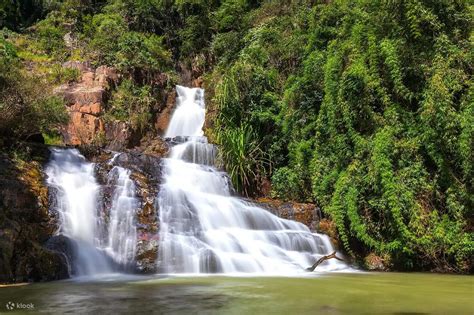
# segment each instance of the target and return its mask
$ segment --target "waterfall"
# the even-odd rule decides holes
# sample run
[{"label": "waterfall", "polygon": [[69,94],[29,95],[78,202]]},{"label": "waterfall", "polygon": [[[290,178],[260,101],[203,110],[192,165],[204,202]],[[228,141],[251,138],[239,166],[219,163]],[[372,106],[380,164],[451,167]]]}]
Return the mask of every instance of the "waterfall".
[{"label": "waterfall", "polygon": [[135,194],[135,185],[130,176],[131,171],[115,165],[109,173],[109,183],[115,183],[115,187],[112,204],[109,217],[108,240],[108,244],[106,251],[113,259],[116,263],[122,266],[126,269],[130,269],[134,262],[135,258],[137,235],[135,220],[135,214],[139,204]]},{"label": "waterfall", "polygon": [[46,169],[48,186],[55,187],[57,192],[56,199],[60,225],[60,232],[76,242],[75,263],[78,275],[85,275],[111,272],[111,266],[104,253],[100,250],[102,221],[98,213],[100,188],[94,176],[94,165],[87,162],[77,149],[52,149],[52,157]]},{"label": "waterfall", "polygon": [[[248,273],[285,274],[300,272],[311,265],[320,257],[334,250],[327,236],[310,232],[306,226],[298,222],[282,219],[250,202],[232,196],[232,188],[228,175],[214,166],[215,150],[203,135],[203,128],[205,117],[204,93],[202,89],[177,86],[178,95],[176,108],[165,136],[174,143],[168,158],[163,161],[163,179],[158,198],[160,210],[160,231],[159,270],[168,273]],[[328,261],[317,268],[322,270],[344,269],[345,265],[337,261]]]},{"label": "waterfall", "polygon": [[[89,162],[75,149],[62,149],[54,148],[46,170],[48,186],[55,188],[56,211],[59,215],[60,233],[72,239],[75,244],[74,262],[76,275],[91,275],[107,273],[119,270],[128,270],[133,267],[135,255],[137,237],[135,221],[135,212],[139,205],[135,192],[135,186],[130,177],[130,171],[121,167],[115,166],[111,169],[108,175],[108,186],[112,187],[112,202],[109,208],[103,206],[104,202],[101,198],[101,188],[96,179],[94,170],[95,165]],[[114,161],[116,155],[109,162],[110,166]]]},{"label": "waterfall", "polygon": [[203,132],[202,128],[205,118],[204,93],[203,89],[191,89],[177,85],[176,89],[178,95],[177,100],[178,106],[175,111],[165,134],[165,138],[171,138],[179,136],[203,136]]}]

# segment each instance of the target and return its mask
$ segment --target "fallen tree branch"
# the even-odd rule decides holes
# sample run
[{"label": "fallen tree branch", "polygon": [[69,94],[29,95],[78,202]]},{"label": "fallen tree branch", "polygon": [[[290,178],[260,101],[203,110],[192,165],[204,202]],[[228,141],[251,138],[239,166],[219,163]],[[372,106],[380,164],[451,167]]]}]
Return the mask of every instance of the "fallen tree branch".
[{"label": "fallen tree branch", "polygon": [[334,250],[334,252],[328,255],[323,256],[319,259],[310,267],[305,269],[306,271],[311,272],[315,270],[315,268],[323,262],[330,259],[334,259],[333,258],[338,260],[343,261],[343,259],[336,256],[336,252]]}]

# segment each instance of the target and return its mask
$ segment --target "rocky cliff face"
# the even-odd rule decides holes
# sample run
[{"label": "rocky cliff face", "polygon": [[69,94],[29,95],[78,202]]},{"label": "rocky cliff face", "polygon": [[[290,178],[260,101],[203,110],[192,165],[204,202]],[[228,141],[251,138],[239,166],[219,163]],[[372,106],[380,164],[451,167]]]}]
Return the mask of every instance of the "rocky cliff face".
[{"label": "rocky cliff face", "polygon": [[24,159],[14,159],[6,154],[0,155],[0,283],[6,282],[42,281],[63,279],[69,277],[69,271],[66,257],[60,253],[46,248],[42,245],[55,233],[57,228],[56,219],[48,210],[48,190],[44,183],[42,173],[43,165],[48,159],[49,151],[44,147],[39,147]]},{"label": "rocky cliff face", "polygon": [[[132,129],[129,122],[104,120],[104,115],[108,108],[108,101],[111,95],[120,82],[121,76],[113,67],[101,66],[93,70],[88,62],[70,61],[63,64],[63,67],[75,69],[81,74],[78,82],[70,82],[56,88],[55,93],[64,98],[70,118],[69,124],[61,129],[64,144],[79,146],[94,144],[99,144],[110,150],[121,151],[141,145],[142,140],[150,140],[149,136],[144,137]],[[163,87],[162,98],[153,112],[155,135],[163,135],[170,120],[176,101],[176,92],[167,90]]]},{"label": "rocky cliff face", "polygon": [[[65,100],[70,118],[69,124],[62,129],[62,132],[65,144],[70,145],[78,145],[89,144],[97,140],[99,136],[105,137],[106,129],[102,116],[104,112],[104,107],[109,95],[110,89],[116,86],[119,80],[119,76],[115,69],[110,67],[104,66],[99,67],[95,70],[91,68],[89,64],[85,62],[67,62],[62,67],[77,69],[81,74],[79,81],[62,85],[55,89],[55,93],[62,96]],[[113,133],[118,134],[126,131],[118,130]]]}]

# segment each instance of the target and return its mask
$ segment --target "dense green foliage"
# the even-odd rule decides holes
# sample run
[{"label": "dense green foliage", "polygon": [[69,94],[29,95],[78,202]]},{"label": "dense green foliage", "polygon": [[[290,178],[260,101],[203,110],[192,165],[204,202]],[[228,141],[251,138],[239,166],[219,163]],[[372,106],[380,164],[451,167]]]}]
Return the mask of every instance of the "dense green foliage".
[{"label": "dense green foliage", "polygon": [[316,201],[336,224],[341,241],[348,252],[358,256],[373,252],[385,258],[385,263],[403,269],[419,268],[441,270],[466,271],[472,268],[470,260],[474,252],[474,240],[472,230],[473,204],[473,143],[474,135],[472,85],[472,30],[470,8],[465,2],[413,1],[408,3],[377,1],[335,1],[314,6],[294,1],[283,6],[269,3],[246,14],[241,46],[236,48],[233,37],[227,32],[218,33],[210,47],[220,47],[217,64],[210,78],[217,114],[213,131],[219,135],[240,126],[249,125],[256,131],[254,142],[260,143],[276,168],[272,175],[273,195],[280,198]]},{"label": "dense green foliage", "polygon": [[[112,96],[107,118],[132,121],[134,128],[145,131],[150,128],[156,108],[153,100],[161,98],[160,91],[178,81],[176,73],[190,68],[193,77],[204,76],[209,110],[207,135],[220,145],[220,156],[236,187],[246,195],[259,195],[263,180],[272,179],[272,197],[318,203],[325,214],[335,222],[344,249],[359,259],[372,252],[385,259],[385,263],[399,269],[417,269],[465,272],[471,270],[474,251],[473,220],[474,111],[472,75],[472,6],[466,1],[414,0],[410,1],[358,0],[318,1],[314,0],[257,1],[241,0],[182,0],[168,1],[148,0],[66,1],[31,2],[42,7],[41,14],[31,15],[31,8],[0,7],[1,24],[17,30],[41,17],[21,54],[27,60],[32,57],[57,61],[85,59],[96,65],[105,64],[118,67],[125,79]],[[66,80],[72,74],[62,74],[57,80]],[[68,46],[63,39],[66,34],[72,39]]]},{"label": "dense green foliage", "polygon": [[147,129],[147,125],[150,119],[154,101],[150,90],[150,86],[136,87],[131,80],[124,80],[113,95],[109,103],[109,109],[106,115],[106,119],[117,119],[121,121],[129,121],[134,129],[137,130],[142,131]]},{"label": "dense green foliage", "polygon": [[20,139],[25,140],[34,135],[39,133],[54,134],[60,126],[67,121],[66,111],[62,100],[47,93],[48,89],[44,81],[27,73],[18,58],[16,50],[12,44],[0,37],[0,148],[4,145],[11,145]]}]

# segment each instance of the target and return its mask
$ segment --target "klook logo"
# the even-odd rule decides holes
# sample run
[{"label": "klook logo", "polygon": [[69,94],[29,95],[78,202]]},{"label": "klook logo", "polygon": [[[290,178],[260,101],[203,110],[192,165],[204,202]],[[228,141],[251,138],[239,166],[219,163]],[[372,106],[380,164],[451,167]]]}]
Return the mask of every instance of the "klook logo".
[{"label": "klook logo", "polygon": [[34,304],[32,303],[28,303],[14,302],[10,301],[6,303],[6,306],[7,310],[22,309],[30,310],[34,309]]},{"label": "klook logo", "polygon": [[15,303],[14,303],[10,301],[7,303],[6,304],[6,308],[9,310],[13,310],[15,307]]}]

